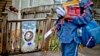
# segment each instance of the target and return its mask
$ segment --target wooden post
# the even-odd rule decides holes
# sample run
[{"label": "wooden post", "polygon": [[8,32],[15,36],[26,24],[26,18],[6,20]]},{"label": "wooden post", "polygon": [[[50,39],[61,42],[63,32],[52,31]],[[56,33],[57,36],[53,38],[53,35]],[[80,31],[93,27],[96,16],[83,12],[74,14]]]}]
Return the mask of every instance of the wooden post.
[{"label": "wooden post", "polygon": [[2,56],[8,56],[7,47],[7,13],[4,12],[2,13],[3,17],[3,22],[2,29],[3,37],[2,42],[3,40],[2,45]]},{"label": "wooden post", "polygon": [[[51,25],[51,21],[52,15],[51,14],[47,14],[47,18],[46,16],[47,20],[46,25],[46,33],[49,29],[50,31]],[[44,39],[43,46],[43,50],[41,51],[48,51],[49,50],[49,46],[50,36],[45,40]]]}]

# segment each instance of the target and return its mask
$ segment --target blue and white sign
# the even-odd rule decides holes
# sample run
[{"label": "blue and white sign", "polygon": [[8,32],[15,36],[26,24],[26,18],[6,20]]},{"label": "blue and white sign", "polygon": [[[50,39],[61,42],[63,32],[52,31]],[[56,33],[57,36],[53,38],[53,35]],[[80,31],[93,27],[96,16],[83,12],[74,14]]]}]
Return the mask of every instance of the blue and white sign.
[{"label": "blue and white sign", "polygon": [[22,22],[22,38],[21,47],[21,51],[24,52],[34,51],[35,47],[36,47],[35,42],[36,28],[36,21],[26,21]]}]

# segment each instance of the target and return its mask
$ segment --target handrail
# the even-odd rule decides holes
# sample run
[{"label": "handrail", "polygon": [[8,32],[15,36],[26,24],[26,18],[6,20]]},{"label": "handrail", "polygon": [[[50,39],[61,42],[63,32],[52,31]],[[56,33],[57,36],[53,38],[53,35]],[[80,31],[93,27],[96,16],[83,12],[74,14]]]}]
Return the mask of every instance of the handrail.
[{"label": "handrail", "polygon": [[[17,22],[28,21],[40,21],[49,20],[45,18],[36,18],[34,19],[21,19],[13,20],[9,19],[8,22]],[[52,20],[56,20],[54,17]]]},{"label": "handrail", "polygon": [[34,7],[30,7],[22,9],[22,10],[29,9],[41,7],[50,6],[59,5],[63,5],[61,4],[52,4],[48,5],[42,5]]},{"label": "handrail", "polygon": [[5,10],[9,12],[17,15],[19,13],[11,11],[10,12],[9,8],[5,8]]}]

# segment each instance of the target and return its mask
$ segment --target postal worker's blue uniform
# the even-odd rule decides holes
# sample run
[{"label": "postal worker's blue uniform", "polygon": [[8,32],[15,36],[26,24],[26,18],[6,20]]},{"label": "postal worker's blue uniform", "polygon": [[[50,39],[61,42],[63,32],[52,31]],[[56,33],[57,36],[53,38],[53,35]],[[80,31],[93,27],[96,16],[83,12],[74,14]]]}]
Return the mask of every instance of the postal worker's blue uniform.
[{"label": "postal worker's blue uniform", "polygon": [[[78,45],[80,42],[80,40],[77,36],[77,28],[81,25],[85,25],[89,22],[90,22],[92,16],[90,11],[89,7],[84,10],[86,11],[84,16],[78,17],[80,16],[76,16],[71,19],[73,20],[69,22],[67,21],[65,19],[63,24],[59,24],[61,17],[65,14],[63,9],[59,7],[60,8],[56,9],[57,14],[59,18],[56,23],[57,28],[58,32],[57,30],[57,35],[61,44],[62,56],[78,56],[77,53],[77,49]],[[80,3],[83,3],[81,5],[83,6],[87,1],[88,0],[84,0]]]}]

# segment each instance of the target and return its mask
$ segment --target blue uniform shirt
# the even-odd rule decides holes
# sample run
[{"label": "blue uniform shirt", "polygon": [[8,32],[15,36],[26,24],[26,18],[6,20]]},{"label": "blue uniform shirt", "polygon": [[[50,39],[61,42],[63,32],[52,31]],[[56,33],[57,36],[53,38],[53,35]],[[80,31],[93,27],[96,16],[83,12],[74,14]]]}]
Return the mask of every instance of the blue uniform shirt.
[{"label": "blue uniform shirt", "polygon": [[59,37],[60,43],[70,43],[73,39],[76,43],[80,43],[80,40],[77,36],[77,28],[81,25],[85,25],[91,20],[91,16],[92,16],[88,8],[84,9],[86,10],[85,15],[80,17],[78,16],[73,17],[71,22],[66,21],[65,20],[63,24],[59,24],[60,20],[58,19],[56,24],[58,29],[57,36]]}]

